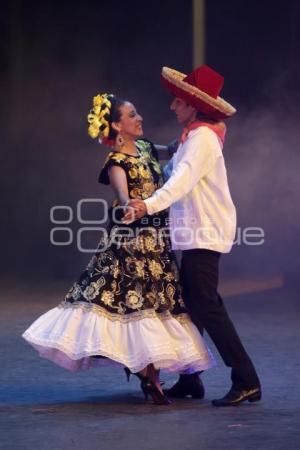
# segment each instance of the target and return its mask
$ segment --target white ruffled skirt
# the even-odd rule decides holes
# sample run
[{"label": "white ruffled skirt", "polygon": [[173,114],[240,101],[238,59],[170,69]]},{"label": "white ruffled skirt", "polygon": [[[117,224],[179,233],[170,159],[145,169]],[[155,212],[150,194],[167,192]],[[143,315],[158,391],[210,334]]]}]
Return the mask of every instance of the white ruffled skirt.
[{"label": "white ruffled skirt", "polygon": [[146,314],[130,314],[130,319],[116,314],[109,314],[102,308],[96,305],[88,307],[84,304],[70,304],[62,303],[41,316],[24,332],[23,337],[28,342],[38,351],[41,356],[50,360],[62,367],[73,372],[87,369],[92,366],[106,365],[110,363],[117,364],[127,367],[133,372],[139,372],[152,362],[156,369],[161,369],[171,372],[180,372],[191,373],[207,369],[215,365],[214,358],[196,327],[190,320],[188,315],[173,316],[170,312],[158,313],[154,310],[148,310]]}]

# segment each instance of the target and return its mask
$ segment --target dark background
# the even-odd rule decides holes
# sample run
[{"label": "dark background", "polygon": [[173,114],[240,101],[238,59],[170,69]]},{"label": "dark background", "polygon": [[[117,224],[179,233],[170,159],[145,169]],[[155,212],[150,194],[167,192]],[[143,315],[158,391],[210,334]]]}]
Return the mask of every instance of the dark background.
[{"label": "dark background", "polygon": [[[112,198],[110,188],[97,184],[97,177],[107,151],[87,135],[86,115],[91,106],[92,97],[99,92],[111,92],[133,102],[144,117],[144,135],[155,142],[166,143],[181,133],[169,109],[170,98],[160,85],[159,75],[162,66],[169,66],[186,73],[192,70],[192,4],[191,0],[179,1],[48,1],[19,1],[2,4],[0,23],[2,32],[1,85],[2,114],[1,123],[1,228],[2,246],[1,275],[36,280],[47,278],[75,278],[87,262],[90,256],[77,250],[76,235],[79,225],[76,217],[76,204],[82,198]],[[238,113],[227,122],[228,134],[224,150],[232,196],[237,207],[239,228],[262,227],[265,232],[265,243],[261,246],[235,245],[231,254],[223,258],[224,277],[264,276],[283,275],[287,286],[295,284],[298,276],[299,220],[299,128],[300,34],[298,24],[300,13],[299,2],[211,0],[206,2],[206,63],[224,75],[226,83],[221,95],[238,109]],[[54,205],[69,205],[75,213],[71,227],[74,232],[74,242],[68,246],[52,246],[49,236],[52,226],[48,213]],[[97,243],[97,232],[91,232],[86,238],[86,247]],[[97,219],[100,213],[95,208],[86,208],[86,217]]]}]

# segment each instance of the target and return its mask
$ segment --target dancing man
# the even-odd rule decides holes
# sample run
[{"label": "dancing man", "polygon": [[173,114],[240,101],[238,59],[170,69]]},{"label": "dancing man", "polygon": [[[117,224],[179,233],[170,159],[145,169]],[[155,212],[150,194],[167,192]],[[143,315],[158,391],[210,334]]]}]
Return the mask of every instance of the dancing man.
[{"label": "dancing man", "polygon": [[[225,81],[222,76],[204,64],[187,75],[164,66],[161,78],[164,86],[174,96],[170,108],[175,113],[178,123],[184,127],[178,149],[163,171],[170,176],[165,184],[146,200],[132,199],[123,221],[137,220],[147,214],[151,215],[170,207],[169,222],[173,250],[182,250],[181,275],[185,303],[193,321],[201,332],[205,329],[213,341],[225,364],[231,368],[232,387],[224,397],[212,401],[214,406],[228,406],[237,405],[245,401],[254,402],[261,399],[261,385],[254,366],[241,341],[218,292],[218,282],[219,262],[221,254],[230,252],[236,231],[236,212],[230,194],[222,151],[226,129],[223,120],[233,115],[237,111],[219,95]],[[203,398],[204,388],[199,374],[182,373],[176,384],[167,392],[169,396],[178,398],[190,395],[194,398]]]}]

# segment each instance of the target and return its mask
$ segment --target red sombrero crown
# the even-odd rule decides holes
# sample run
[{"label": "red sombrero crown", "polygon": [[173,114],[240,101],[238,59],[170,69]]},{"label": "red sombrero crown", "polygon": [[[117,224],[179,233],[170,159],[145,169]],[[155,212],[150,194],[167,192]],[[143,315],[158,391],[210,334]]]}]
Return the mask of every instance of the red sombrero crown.
[{"label": "red sombrero crown", "polygon": [[206,115],[216,119],[221,119],[228,118],[236,112],[236,109],[219,96],[224,83],[224,77],[206,65],[202,65],[187,75],[186,75],[168,67],[163,67],[161,77],[163,85],[175,96],[184,100]]}]

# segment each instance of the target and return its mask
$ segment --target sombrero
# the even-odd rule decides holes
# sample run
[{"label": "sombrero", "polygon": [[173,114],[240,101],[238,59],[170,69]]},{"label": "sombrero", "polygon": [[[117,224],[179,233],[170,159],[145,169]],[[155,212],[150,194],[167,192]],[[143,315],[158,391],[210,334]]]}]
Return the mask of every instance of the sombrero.
[{"label": "sombrero", "polygon": [[224,83],[224,77],[206,65],[202,65],[187,75],[167,67],[162,67],[161,80],[166,89],[170,91],[174,96],[182,99],[193,106],[199,111],[210,117],[217,119],[224,119],[233,115],[237,110],[222,98],[219,95]]}]

